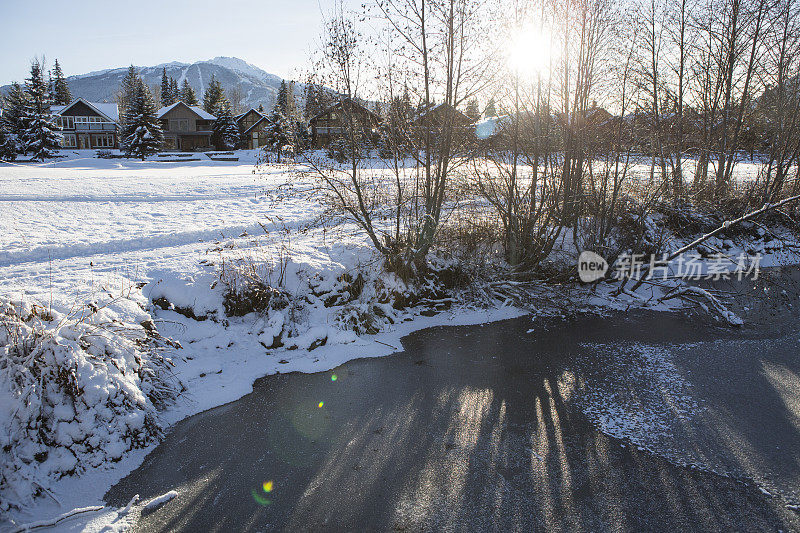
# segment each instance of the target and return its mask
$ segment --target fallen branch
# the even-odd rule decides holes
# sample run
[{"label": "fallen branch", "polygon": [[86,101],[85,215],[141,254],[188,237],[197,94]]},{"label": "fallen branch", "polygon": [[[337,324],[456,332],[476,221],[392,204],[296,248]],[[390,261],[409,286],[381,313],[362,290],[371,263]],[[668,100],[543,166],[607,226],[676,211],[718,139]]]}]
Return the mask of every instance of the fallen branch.
[{"label": "fallen branch", "polygon": [[703,305],[700,303],[687,296],[698,296],[706,299],[717,313],[719,313],[731,326],[740,326],[744,323],[740,317],[728,309],[714,296],[708,290],[693,286],[688,286],[680,289],[667,296],[662,297],[659,301],[662,302],[674,298],[683,298],[699,305]]},{"label": "fallen branch", "polygon": [[[654,262],[653,266],[660,266],[665,265],[677,257],[713,237],[735,225],[756,217],[764,213],[772,210],[776,210],[786,204],[800,199],[800,194],[785,199],[773,204],[767,203],[759,209],[751,212],[731,221],[725,221],[721,226],[702,236],[672,253],[665,259]],[[649,270],[649,265],[633,288],[634,291],[640,287],[644,281],[645,276]]]},{"label": "fallen branch", "polygon": [[24,525],[13,531],[16,533],[22,533],[36,529],[54,526],[60,522],[67,519],[80,514],[102,510],[105,506],[89,506],[91,507],[77,508],[49,520],[44,520]]}]

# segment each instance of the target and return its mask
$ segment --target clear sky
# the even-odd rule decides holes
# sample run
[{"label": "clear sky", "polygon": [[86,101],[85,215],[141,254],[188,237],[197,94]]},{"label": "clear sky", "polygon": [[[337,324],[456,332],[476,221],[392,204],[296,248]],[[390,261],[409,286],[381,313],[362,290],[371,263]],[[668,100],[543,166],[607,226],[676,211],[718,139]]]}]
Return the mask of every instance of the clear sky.
[{"label": "clear sky", "polygon": [[0,0],[0,85],[24,79],[28,75],[31,58],[45,55],[49,67],[57,57],[66,75],[129,65],[150,66],[171,61],[191,62],[221,56],[238,57],[271,73],[286,78],[306,66],[310,52],[317,44],[322,28],[322,14],[330,11],[332,0],[218,0],[211,2],[200,0],[130,0],[125,2],[104,0]]}]

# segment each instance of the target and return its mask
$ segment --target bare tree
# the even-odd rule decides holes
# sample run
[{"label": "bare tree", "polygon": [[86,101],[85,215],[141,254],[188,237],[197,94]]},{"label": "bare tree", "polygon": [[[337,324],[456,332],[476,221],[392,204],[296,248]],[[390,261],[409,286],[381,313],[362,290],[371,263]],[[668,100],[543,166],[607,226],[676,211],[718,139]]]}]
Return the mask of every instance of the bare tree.
[{"label": "bare tree", "polygon": [[243,105],[244,95],[239,85],[234,85],[236,86],[229,87],[226,91],[228,99],[231,105],[231,110],[232,114],[236,115],[242,113],[244,110]]},{"label": "bare tree", "polygon": [[391,37],[399,44],[395,64],[408,87],[417,89],[415,93],[419,112],[411,123],[408,138],[411,143],[411,154],[416,162],[414,191],[407,211],[413,241],[406,244],[409,248],[408,259],[416,269],[425,268],[427,255],[434,243],[442,218],[450,180],[457,168],[465,162],[462,149],[465,135],[455,113],[443,112],[434,123],[428,119],[434,116],[436,100],[441,109],[453,111],[488,83],[486,74],[490,64],[482,47],[485,41],[480,31],[484,3],[465,0],[378,0],[376,20],[383,22],[389,30]]}]

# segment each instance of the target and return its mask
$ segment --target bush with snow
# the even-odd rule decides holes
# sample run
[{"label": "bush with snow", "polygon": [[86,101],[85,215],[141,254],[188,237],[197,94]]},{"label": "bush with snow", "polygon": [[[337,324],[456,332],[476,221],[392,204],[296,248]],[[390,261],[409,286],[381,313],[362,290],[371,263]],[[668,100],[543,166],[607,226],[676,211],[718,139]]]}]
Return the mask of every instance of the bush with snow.
[{"label": "bush with snow", "polygon": [[24,506],[47,487],[49,481],[121,458],[126,451],[151,444],[163,432],[157,411],[175,399],[180,383],[171,373],[172,360],[168,357],[169,342],[158,335],[151,319],[142,306],[144,298],[136,300],[129,298],[113,299],[103,304],[93,302],[69,315],[63,315],[26,301],[0,301],[0,459],[0,510]]}]

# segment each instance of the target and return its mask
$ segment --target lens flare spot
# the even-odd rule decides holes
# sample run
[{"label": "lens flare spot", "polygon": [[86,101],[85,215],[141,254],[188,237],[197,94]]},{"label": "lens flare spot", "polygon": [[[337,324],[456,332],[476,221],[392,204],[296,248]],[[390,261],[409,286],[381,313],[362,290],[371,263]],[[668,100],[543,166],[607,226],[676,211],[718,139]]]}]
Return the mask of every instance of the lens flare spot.
[{"label": "lens flare spot", "polygon": [[324,405],[324,401],[320,401],[318,404],[318,408],[322,408]]},{"label": "lens flare spot", "polygon": [[257,491],[255,489],[251,490],[251,494],[255,502],[259,504],[259,505],[266,506],[270,505],[272,502],[268,499],[263,496]]},{"label": "lens flare spot", "polygon": [[338,377],[336,374],[332,374],[331,377],[331,381],[337,381]]},{"label": "lens flare spot", "polygon": [[271,480],[267,481],[265,481],[262,486],[264,491],[264,492],[268,493],[272,491],[274,487],[274,482]]}]

